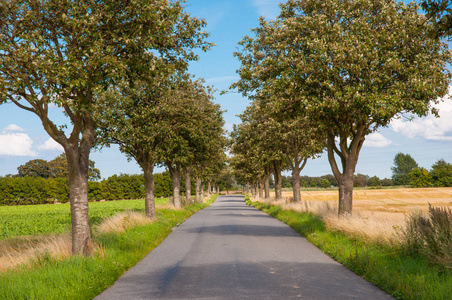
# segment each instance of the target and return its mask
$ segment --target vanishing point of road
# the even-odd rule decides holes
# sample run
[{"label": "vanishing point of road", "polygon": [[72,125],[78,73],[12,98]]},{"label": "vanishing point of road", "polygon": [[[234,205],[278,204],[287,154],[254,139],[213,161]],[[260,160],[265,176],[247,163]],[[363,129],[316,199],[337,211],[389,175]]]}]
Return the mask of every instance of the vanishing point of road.
[{"label": "vanishing point of road", "polygon": [[293,298],[308,299],[367,299],[393,299],[392,297],[347,269],[323,253],[288,226],[260,211],[245,204],[243,196],[220,196],[213,205],[195,214],[178,227],[156,248],[135,266],[128,271],[113,285],[95,299],[101,300],[156,299],[289,299]]}]

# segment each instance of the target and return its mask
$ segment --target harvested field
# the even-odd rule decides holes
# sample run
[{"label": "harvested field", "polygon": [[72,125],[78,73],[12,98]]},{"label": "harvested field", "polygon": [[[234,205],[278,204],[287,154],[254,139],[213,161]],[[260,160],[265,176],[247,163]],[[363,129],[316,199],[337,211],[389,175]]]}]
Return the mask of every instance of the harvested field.
[{"label": "harvested field", "polygon": [[374,241],[383,241],[391,243],[397,243],[399,239],[397,232],[403,229],[406,222],[406,218],[413,212],[427,212],[429,203],[434,206],[443,206],[452,207],[452,188],[402,188],[398,189],[358,189],[354,191],[353,206],[353,216],[345,218],[337,218],[338,190],[312,191],[302,191],[301,194],[302,203],[290,203],[290,200],[293,196],[291,191],[282,193],[284,200],[274,204],[280,204],[283,208],[298,211],[310,211],[321,216],[329,227],[368,239]]}]

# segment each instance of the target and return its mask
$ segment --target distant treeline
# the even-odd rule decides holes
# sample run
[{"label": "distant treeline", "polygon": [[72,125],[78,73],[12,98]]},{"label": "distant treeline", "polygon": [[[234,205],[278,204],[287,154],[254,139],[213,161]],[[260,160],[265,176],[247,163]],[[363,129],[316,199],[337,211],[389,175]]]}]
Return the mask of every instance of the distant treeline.
[{"label": "distant treeline", "polygon": [[[338,183],[334,176],[330,174],[318,177],[302,176],[300,182],[301,187],[308,188],[324,188],[337,187]],[[364,187],[369,186],[373,187],[382,186],[393,186],[393,181],[387,178],[381,179],[376,176],[371,177],[367,175],[362,174],[358,174],[354,176],[354,187]],[[292,188],[292,176],[282,176],[282,188]],[[273,182],[271,182],[271,186],[273,187]]]},{"label": "distant treeline", "polygon": [[[0,205],[17,205],[46,204],[58,202],[64,203],[69,201],[69,195],[68,178],[62,178],[22,177],[0,177]],[[89,201],[129,199],[137,199],[144,198],[144,179],[143,175],[134,175],[123,174],[119,175],[114,175],[106,179],[99,181],[89,181],[89,196]],[[155,186],[155,197],[166,197],[172,194],[172,182],[168,171],[160,174],[154,174]],[[193,185],[192,191],[196,191]],[[181,189],[184,185],[182,182]],[[186,191],[182,188],[182,192]]]}]

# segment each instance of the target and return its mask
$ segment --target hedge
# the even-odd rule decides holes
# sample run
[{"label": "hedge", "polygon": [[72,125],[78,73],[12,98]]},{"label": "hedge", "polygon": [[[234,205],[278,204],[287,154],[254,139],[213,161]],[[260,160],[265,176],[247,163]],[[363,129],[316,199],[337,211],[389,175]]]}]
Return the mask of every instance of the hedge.
[{"label": "hedge", "polygon": [[[20,205],[43,204],[51,204],[57,202],[64,203],[69,201],[68,178],[52,178],[46,179],[39,177],[0,177],[0,205]],[[114,175],[101,181],[88,181],[89,192],[88,196],[90,201],[129,199],[137,199],[144,198],[144,175],[135,175],[122,174]],[[155,197],[166,197],[172,195],[172,185],[171,178],[168,172],[160,174],[154,174],[155,186]],[[181,187],[184,192],[183,185]]]}]

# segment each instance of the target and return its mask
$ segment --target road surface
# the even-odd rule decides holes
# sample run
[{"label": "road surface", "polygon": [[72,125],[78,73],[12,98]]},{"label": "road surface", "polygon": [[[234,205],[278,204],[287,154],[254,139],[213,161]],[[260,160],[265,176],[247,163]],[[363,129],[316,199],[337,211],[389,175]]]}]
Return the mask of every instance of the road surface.
[{"label": "road surface", "polygon": [[289,299],[293,298],[308,299],[367,299],[394,299],[387,294],[350,271],[323,253],[288,226],[260,211],[245,204],[243,196],[220,196],[213,205],[197,213],[177,228],[155,249],[133,268],[128,271],[112,286],[95,299],[101,300],[154,299]]}]

